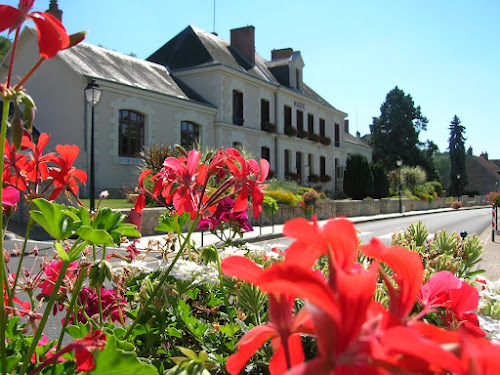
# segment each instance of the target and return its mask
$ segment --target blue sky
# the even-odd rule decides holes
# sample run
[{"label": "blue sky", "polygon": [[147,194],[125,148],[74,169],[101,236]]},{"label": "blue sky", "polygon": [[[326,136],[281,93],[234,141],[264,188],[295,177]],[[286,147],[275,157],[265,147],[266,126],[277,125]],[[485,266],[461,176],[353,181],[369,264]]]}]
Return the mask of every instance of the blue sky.
[{"label": "blue sky", "polygon": [[[490,159],[500,159],[500,117],[497,111],[500,106],[500,21],[500,2],[495,0],[464,1],[460,0],[422,0],[418,1],[390,0],[353,0],[349,1],[329,0],[301,1],[283,0],[246,2],[231,0],[215,0],[215,30],[223,39],[229,40],[229,29],[250,25],[256,27],[256,51],[265,58],[270,59],[270,50],[289,47],[301,51],[305,64],[304,81],[337,108],[348,113],[353,135],[357,130],[364,134],[369,133],[369,126],[374,116],[380,115],[380,107],[389,91],[396,86],[412,96],[415,103],[429,119],[428,129],[420,135],[421,142],[431,138],[445,152],[448,145],[449,125],[454,115],[458,115],[466,129],[466,147],[472,146],[475,155],[488,151]],[[125,53],[133,52],[140,58],[145,58],[190,24],[208,31],[214,30],[214,0],[173,1],[163,0],[59,0],[59,6],[64,12],[63,21],[69,32],[89,30],[87,42]],[[43,11],[48,8],[49,0],[36,0],[34,9]],[[17,6],[18,0],[2,0],[1,3]]]}]

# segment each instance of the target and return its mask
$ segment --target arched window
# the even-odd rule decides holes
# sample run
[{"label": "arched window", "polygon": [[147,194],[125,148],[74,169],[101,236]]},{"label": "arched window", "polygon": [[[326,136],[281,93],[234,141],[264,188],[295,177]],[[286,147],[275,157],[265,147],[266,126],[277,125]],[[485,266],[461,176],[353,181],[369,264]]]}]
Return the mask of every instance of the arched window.
[{"label": "arched window", "polygon": [[194,144],[198,142],[199,138],[199,127],[198,125],[188,121],[181,121],[181,144],[184,148],[189,149],[193,148]]},{"label": "arched window", "polygon": [[133,157],[142,150],[144,143],[144,116],[137,112],[129,110],[119,110],[119,156]]}]

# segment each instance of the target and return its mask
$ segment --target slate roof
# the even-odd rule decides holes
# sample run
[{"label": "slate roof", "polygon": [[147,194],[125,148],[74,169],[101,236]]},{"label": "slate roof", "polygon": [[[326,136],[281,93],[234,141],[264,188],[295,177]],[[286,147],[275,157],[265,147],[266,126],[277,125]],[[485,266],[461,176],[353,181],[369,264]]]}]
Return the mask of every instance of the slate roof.
[{"label": "slate roof", "polygon": [[[230,43],[211,33],[190,25],[174,37],[168,42],[146,59],[148,60],[163,65],[174,75],[176,71],[192,68],[221,64],[243,72],[249,75],[260,79],[271,84],[287,86],[288,76],[284,69],[285,65],[276,64],[268,61],[258,54],[255,54],[255,66],[252,66],[249,61],[242,56]],[[334,107],[307,85],[303,83],[303,91],[291,89],[304,96],[330,108],[334,109]]]},{"label": "slate roof", "polygon": [[64,61],[73,69],[82,75],[105,80],[181,98],[188,99],[188,96],[182,91],[169,74],[164,66],[116,52],[97,46],[85,43],[81,43],[70,49],[59,52],[58,57]]},{"label": "slate roof", "polygon": [[466,168],[468,180],[468,184],[465,190],[478,192],[481,194],[486,194],[494,188],[495,182],[500,180],[500,167],[483,157],[470,155],[467,155],[466,160]]},{"label": "slate roof", "polygon": [[359,137],[352,135],[349,133],[345,133],[345,141],[363,146],[367,147],[371,147],[361,138],[357,138]]}]

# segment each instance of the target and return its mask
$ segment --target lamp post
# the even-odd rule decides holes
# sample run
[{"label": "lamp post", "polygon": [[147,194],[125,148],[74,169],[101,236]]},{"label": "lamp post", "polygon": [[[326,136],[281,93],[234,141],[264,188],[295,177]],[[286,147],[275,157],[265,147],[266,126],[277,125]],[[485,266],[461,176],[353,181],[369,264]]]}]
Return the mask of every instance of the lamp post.
[{"label": "lamp post", "polygon": [[401,190],[401,167],[403,163],[403,160],[400,157],[396,162],[396,163],[398,167],[398,182],[399,200],[399,212],[402,213],[402,209]]},{"label": "lamp post", "polygon": [[459,174],[457,174],[457,190],[458,200],[460,200],[460,195],[461,191],[460,186],[460,181],[461,175]]},{"label": "lamp post", "polygon": [[94,140],[94,111],[95,107],[99,102],[101,98],[102,91],[99,86],[93,78],[88,84],[84,90],[85,97],[87,104],[89,104],[91,108],[91,127],[90,150],[90,197],[90,210],[92,213],[95,209],[95,163]]}]

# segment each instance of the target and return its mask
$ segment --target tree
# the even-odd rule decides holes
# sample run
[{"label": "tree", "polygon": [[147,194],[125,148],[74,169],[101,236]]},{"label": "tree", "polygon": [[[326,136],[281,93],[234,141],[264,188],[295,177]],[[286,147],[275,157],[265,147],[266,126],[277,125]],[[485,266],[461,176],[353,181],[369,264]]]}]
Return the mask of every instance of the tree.
[{"label": "tree", "polygon": [[344,174],[344,192],[353,199],[362,199],[369,196],[373,193],[373,186],[374,184],[372,172],[370,166],[366,157],[360,154],[352,154],[347,157],[346,168]]},{"label": "tree", "polygon": [[415,107],[412,97],[404,92],[396,86],[396,87],[387,94],[385,102],[381,106],[381,113],[379,117],[374,117],[370,129],[372,137],[371,142],[373,149],[373,157],[374,161],[381,161],[386,170],[393,170],[396,166],[396,160],[401,158],[405,165],[420,165],[423,158],[422,152],[419,148],[419,135],[422,130],[426,130],[428,119],[422,115],[420,106]]},{"label": "tree", "polygon": [[9,38],[2,36],[0,36],[0,60],[2,60],[5,55],[9,50],[12,44],[12,42]]},{"label": "tree", "polygon": [[389,183],[386,170],[381,162],[376,162],[371,164],[371,169],[372,171],[374,184],[372,197],[376,199],[387,197],[389,194]]},{"label": "tree", "polygon": [[459,195],[464,193],[468,180],[466,170],[466,162],[465,139],[464,135],[465,131],[465,127],[461,123],[457,115],[455,115],[452,120],[449,127],[450,132],[449,143],[449,152],[451,168],[450,175],[450,185],[449,190],[451,195]]}]

